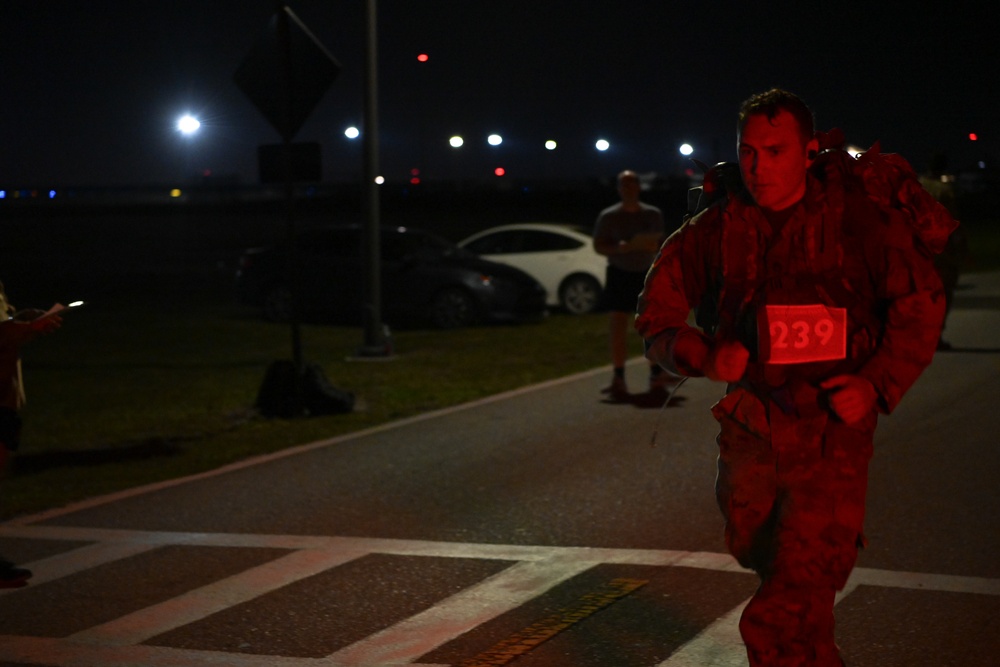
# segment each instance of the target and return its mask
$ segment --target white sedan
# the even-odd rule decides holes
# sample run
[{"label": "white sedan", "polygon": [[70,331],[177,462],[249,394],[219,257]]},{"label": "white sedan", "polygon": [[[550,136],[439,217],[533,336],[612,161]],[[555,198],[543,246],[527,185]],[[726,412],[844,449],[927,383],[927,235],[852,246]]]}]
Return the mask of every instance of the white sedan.
[{"label": "white sedan", "polygon": [[549,305],[559,307],[572,314],[583,314],[592,312],[599,306],[603,289],[607,259],[593,249],[591,235],[579,229],[568,225],[545,223],[520,223],[494,227],[474,234],[457,244],[489,260],[512,265],[531,275],[546,288]]}]

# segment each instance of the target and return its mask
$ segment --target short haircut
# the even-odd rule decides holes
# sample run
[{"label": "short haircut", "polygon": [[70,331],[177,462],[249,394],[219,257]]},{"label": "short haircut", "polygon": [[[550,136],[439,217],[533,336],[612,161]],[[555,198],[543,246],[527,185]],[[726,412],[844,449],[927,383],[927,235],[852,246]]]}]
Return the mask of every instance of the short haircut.
[{"label": "short haircut", "polygon": [[631,170],[627,169],[620,172],[617,176],[617,181],[619,185],[626,180],[632,180],[639,181],[638,174]]},{"label": "short haircut", "polygon": [[803,144],[807,144],[814,136],[814,115],[810,108],[796,95],[788,91],[778,88],[773,88],[764,92],[756,94],[747,99],[741,104],[738,117],[738,134],[740,136],[750,116],[755,115],[764,115],[771,121],[781,111],[786,111],[794,117],[798,124]]}]

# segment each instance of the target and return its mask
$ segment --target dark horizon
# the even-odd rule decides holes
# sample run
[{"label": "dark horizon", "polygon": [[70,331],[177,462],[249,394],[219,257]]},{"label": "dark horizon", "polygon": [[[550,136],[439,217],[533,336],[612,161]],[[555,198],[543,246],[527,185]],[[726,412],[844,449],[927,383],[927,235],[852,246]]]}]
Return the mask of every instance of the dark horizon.
[{"label": "dark horizon", "polygon": [[[973,3],[904,4],[776,2],[766,6],[646,4],[627,7],[605,0],[582,7],[566,0],[459,3],[429,0],[419,3],[379,3],[379,133],[381,170],[388,180],[426,179],[487,178],[500,166],[510,179],[603,179],[627,167],[642,172],[681,173],[691,165],[677,147],[690,142],[696,158],[708,163],[735,158],[735,114],[741,99],[777,84],[798,93],[815,109],[818,129],[843,128],[850,143],[864,149],[879,140],[884,151],[900,153],[922,171],[937,152],[947,157],[950,170],[992,169],[996,148],[996,94],[990,86],[1000,61],[1000,50],[990,37],[1000,31],[998,13]],[[0,116],[6,147],[0,155],[0,187],[98,186],[185,182],[193,173],[256,182],[258,146],[280,142],[280,137],[233,81],[234,74],[276,9],[273,0],[177,0],[141,3],[101,0],[92,2],[14,0],[0,29],[8,102]],[[343,67],[294,140],[321,143],[324,182],[348,181],[360,177],[361,143],[343,136],[347,126],[363,126],[364,2],[332,3],[303,0],[288,5]],[[196,114],[203,125],[195,136],[183,138],[174,126],[182,113]],[[457,151],[446,142],[457,133],[467,140]],[[490,132],[505,138],[499,147],[485,144]],[[599,137],[610,142],[604,154],[593,147]],[[554,152],[542,146],[549,139],[559,142]]]}]

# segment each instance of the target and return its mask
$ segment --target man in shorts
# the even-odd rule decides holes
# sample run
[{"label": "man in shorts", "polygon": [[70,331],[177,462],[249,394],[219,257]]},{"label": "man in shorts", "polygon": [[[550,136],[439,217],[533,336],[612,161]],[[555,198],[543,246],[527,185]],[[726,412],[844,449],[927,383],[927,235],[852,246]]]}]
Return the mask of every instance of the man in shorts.
[{"label": "man in shorts", "polygon": [[[634,317],[638,296],[643,288],[645,276],[665,236],[662,213],[659,208],[640,202],[640,182],[637,174],[629,169],[618,174],[617,180],[620,202],[601,211],[596,221],[593,241],[595,250],[608,258],[604,295],[605,304],[610,312],[610,346],[613,368],[612,383],[603,391],[617,401],[625,401],[630,397],[625,378],[624,369],[627,353],[627,336]],[[650,364],[650,393],[665,393],[664,385],[671,377],[657,363]]]}]

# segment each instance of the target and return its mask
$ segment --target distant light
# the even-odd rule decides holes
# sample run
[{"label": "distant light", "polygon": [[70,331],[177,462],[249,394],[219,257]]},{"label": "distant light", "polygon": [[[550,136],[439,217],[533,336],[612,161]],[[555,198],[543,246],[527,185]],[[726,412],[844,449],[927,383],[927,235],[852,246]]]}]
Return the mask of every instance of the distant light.
[{"label": "distant light", "polygon": [[610,143],[604,139],[599,139],[595,144],[595,148],[599,151],[603,152],[608,150],[610,147]]},{"label": "distant light", "polygon": [[5,199],[6,197],[6,191],[4,190],[0,190],[0,199]]},{"label": "distant light", "polygon": [[182,192],[179,188],[175,188],[170,191],[170,197],[173,198],[177,198],[181,196]]},{"label": "distant light", "polygon": [[377,185],[381,185],[384,184],[385,180],[383,176],[380,175],[375,177],[374,181]]},{"label": "distant light", "polygon": [[693,147],[689,143],[684,143],[679,147],[679,151],[682,155],[686,156],[690,156],[694,151]]},{"label": "distant light", "polygon": [[348,139],[357,139],[360,135],[360,131],[356,126],[351,126],[345,129],[344,134]]},{"label": "distant light", "polygon": [[978,167],[981,169],[985,169],[986,168],[986,164],[985,161],[979,161],[978,163]]},{"label": "distant light", "polygon": [[49,199],[53,199],[55,198],[57,194],[55,190],[50,190],[48,194]]},{"label": "distant light", "polygon": [[421,180],[418,176],[412,176],[409,182],[414,185],[416,185],[420,184]]},{"label": "distant light", "polygon": [[488,143],[493,146],[497,146],[501,144],[503,140],[501,136],[497,134],[491,134],[487,139]]},{"label": "distant light", "polygon": [[970,141],[977,141],[979,136],[975,133],[969,133],[968,137]]},{"label": "distant light", "polygon": [[417,60],[420,62],[426,62],[429,60],[429,56],[425,53],[422,53],[417,56]]},{"label": "distant light", "polygon": [[555,150],[557,146],[557,142],[553,140],[549,140],[545,142],[545,148],[550,151]]},{"label": "distant light", "polygon": [[457,136],[453,136],[449,139],[449,143],[452,147],[457,148],[461,147],[464,143],[464,139],[460,136],[456,135]]},{"label": "distant light", "polygon": [[494,174],[499,177],[500,177],[504,176],[506,172],[504,168],[502,167],[498,167],[494,170]]},{"label": "distant light", "polygon": [[177,129],[183,134],[189,136],[197,132],[201,125],[200,121],[189,114],[186,114],[177,121]]}]

